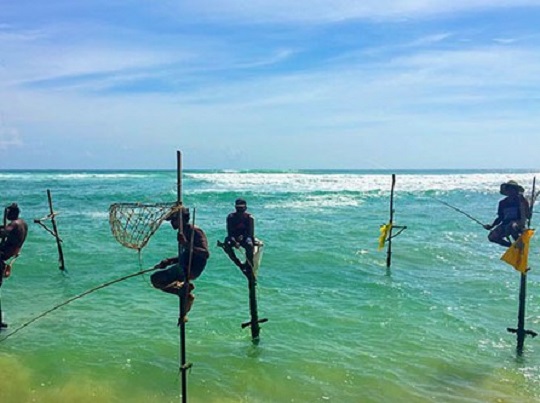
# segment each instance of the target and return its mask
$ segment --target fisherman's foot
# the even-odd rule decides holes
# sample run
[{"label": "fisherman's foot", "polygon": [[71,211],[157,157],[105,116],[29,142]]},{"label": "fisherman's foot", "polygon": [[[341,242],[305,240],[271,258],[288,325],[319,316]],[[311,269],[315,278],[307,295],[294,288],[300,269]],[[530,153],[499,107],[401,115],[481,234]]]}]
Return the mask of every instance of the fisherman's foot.
[{"label": "fisherman's foot", "polygon": [[172,283],[168,286],[180,297],[182,294],[182,289],[184,282],[178,281],[176,281]]},{"label": "fisherman's foot", "polygon": [[3,322],[1,323],[0,324],[0,329],[3,329],[8,328],[8,324]]}]

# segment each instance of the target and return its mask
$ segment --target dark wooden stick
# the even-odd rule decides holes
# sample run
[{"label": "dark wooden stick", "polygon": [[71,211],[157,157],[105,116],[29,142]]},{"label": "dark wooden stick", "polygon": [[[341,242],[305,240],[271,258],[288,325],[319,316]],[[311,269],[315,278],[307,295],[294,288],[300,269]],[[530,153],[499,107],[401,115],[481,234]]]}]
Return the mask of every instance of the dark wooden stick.
[{"label": "dark wooden stick", "polygon": [[[525,338],[528,334],[533,337],[537,336],[537,333],[533,331],[525,329],[526,294],[527,288],[527,277],[526,273],[521,273],[520,278],[519,304],[518,309],[518,319],[517,328],[507,328],[508,331],[517,335],[517,341],[516,352],[518,356],[522,356],[524,346]],[[536,176],[533,180],[530,210],[530,215],[527,222],[529,229],[531,224],[532,216],[536,195]]]},{"label": "dark wooden stick", "polygon": [[[259,319],[258,313],[257,298],[256,293],[257,281],[255,273],[254,262],[250,262],[246,257],[246,260],[250,268],[249,272],[246,273],[244,272],[248,280],[249,299],[250,311],[250,321],[243,323],[241,327],[244,328],[249,326],[251,331],[252,338],[253,344],[258,344],[260,340],[259,336],[260,334],[260,323],[264,323],[268,321],[268,319]],[[254,254],[253,254],[255,259],[255,252]]]},{"label": "dark wooden stick", "polygon": [[394,190],[396,178],[395,179],[395,174],[392,174],[392,179],[390,199],[390,217],[389,221],[390,227],[387,240],[387,253],[386,266],[388,270],[391,266],[392,244],[392,236],[394,211],[394,207],[393,203],[394,199]]},{"label": "dark wooden stick", "polygon": [[[181,403],[187,403],[187,370],[192,366],[186,362],[186,341],[185,320],[189,291],[189,277],[188,268],[184,266],[180,268],[184,270],[184,283],[181,289],[179,301],[179,308],[180,352],[179,350],[180,358],[181,390]],[[177,150],[177,204],[182,207],[182,156],[181,151]],[[177,213],[179,216],[179,223],[178,234],[179,236],[183,235],[183,221],[182,212],[181,210]],[[181,258],[184,251],[184,247],[178,240],[178,263],[181,267]]]},{"label": "dark wooden stick", "polygon": [[49,189],[47,189],[47,194],[49,206],[51,221],[53,229],[53,234],[56,240],[59,258],[59,268],[62,272],[66,272],[64,258],[61,242],[62,242],[59,236],[56,222],[55,215],[56,215],[53,210],[52,199],[51,193]]}]

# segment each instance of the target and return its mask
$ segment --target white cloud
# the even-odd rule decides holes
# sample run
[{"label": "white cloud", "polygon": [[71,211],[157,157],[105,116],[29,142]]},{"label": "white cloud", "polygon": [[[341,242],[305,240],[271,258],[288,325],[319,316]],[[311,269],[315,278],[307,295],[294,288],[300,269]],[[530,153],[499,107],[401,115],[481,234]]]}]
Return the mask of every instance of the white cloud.
[{"label": "white cloud", "polygon": [[481,10],[525,6],[536,7],[540,6],[537,0],[456,0],[452,1],[444,0],[364,0],[360,1],[342,0],[253,0],[247,1],[225,0],[184,0],[168,2],[176,7],[179,17],[184,18],[194,16],[204,19],[223,20],[231,19],[247,23],[260,22],[289,22],[298,21],[318,23],[325,23],[359,19],[382,19],[415,18],[474,10]]}]

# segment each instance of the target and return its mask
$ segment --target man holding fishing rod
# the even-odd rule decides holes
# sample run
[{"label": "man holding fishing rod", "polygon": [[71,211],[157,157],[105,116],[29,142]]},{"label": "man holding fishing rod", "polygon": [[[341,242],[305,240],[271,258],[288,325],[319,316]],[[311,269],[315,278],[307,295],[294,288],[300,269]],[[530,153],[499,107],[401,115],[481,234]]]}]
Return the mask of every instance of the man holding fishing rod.
[{"label": "man holding fishing rod", "polygon": [[[11,264],[14,262],[8,263],[9,259],[17,257],[26,239],[28,228],[27,224],[23,219],[19,218],[20,210],[17,204],[13,203],[4,210],[4,217],[3,224],[0,228],[0,287],[2,286],[3,278],[8,277],[11,273]],[[0,308],[0,329],[8,327],[2,320],[2,316],[1,307]],[[6,222],[9,220],[9,224]]]},{"label": "man holding fishing rod", "polygon": [[530,207],[528,202],[523,195],[524,188],[515,181],[511,180],[500,185],[500,194],[507,196],[498,203],[497,216],[492,224],[483,225],[485,229],[490,230],[488,237],[489,241],[507,247],[512,246],[511,238],[515,241],[521,234],[526,227],[527,220],[530,218]]}]

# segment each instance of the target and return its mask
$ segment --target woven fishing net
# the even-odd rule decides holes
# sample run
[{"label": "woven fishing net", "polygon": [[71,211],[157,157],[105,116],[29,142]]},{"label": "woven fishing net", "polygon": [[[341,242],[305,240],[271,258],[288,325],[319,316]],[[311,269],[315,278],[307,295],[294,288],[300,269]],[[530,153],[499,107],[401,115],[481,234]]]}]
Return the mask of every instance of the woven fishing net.
[{"label": "woven fishing net", "polygon": [[162,222],[181,209],[183,205],[176,203],[157,203],[153,204],[131,203],[116,203],[109,206],[109,222],[113,236],[119,243],[128,248],[140,250],[145,247],[152,236],[157,230]]}]

